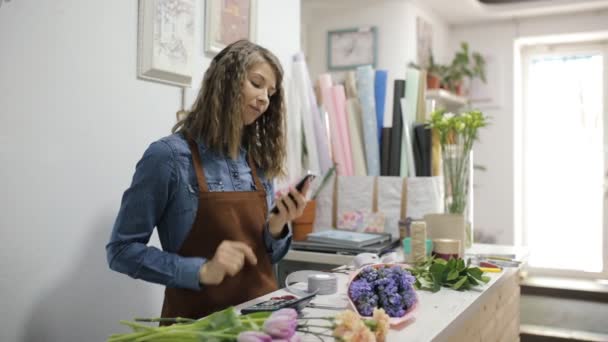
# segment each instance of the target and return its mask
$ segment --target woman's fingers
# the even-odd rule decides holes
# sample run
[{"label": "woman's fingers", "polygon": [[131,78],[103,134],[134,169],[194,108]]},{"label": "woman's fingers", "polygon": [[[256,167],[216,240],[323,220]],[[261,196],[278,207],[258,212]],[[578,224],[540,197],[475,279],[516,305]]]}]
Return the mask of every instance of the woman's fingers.
[{"label": "woman's fingers", "polygon": [[246,244],[242,242],[235,242],[234,245],[235,249],[240,252],[240,253],[247,261],[253,265],[257,265],[257,258],[251,247]]}]

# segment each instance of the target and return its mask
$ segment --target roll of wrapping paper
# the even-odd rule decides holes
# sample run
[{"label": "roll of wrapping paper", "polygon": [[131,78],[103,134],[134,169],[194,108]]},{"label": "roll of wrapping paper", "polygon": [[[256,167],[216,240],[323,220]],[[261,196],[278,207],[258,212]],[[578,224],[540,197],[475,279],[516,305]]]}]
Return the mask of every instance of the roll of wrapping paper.
[{"label": "roll of wrapping paper", "polygon": [[426,242],[427,238],[426,229],[426,223],[423,221],[413,221],[410,226],[411,236],[411,242],[412,260],[415,262],[420,262],[425,260],[426,256]]},{"label": "roll of wrapping paper", "polygon": [[338,175],[348,175],[349,168],[347,167],[347,163],[343,146],[341,143],[339,132],[339,126],[334,104],[332,93],[332,82],[331,75],[327,74],[321,74],[319,77],[319,84],[321,91],[322,100],[325,111],[327,111],[329,119],[329,128],[330,142],[334,160],[336,163],[336,170]]},{"label": "roll of wrapping paper", "polygon": [[351,141],[351,148],[353,167],[353,174],[356,176],[366,176],[367,174],[365,155],[362,135],[361,118],[361,108],[357,98],[349,98],[346,102],[346,110],[349,129],[349,133]]},{"label": "roll of wrapping paper", "polygon": [[357,88],[362,109],[362,122],[367,170],[369,176],[380,176],[380,171],[379,148],[378,140],[374,93],[374,71],[370,65],[357,67]]},{"label": "roll of wrapping paper", "polygon": [[387,70],[376,70],[375,74],[374,83],[374,92],[375,96],[376,112],[378,132],[378,137],[379,145],[382,145],[382,129],[384,125],[385,99],[386,101],[387,75]]},{"label": "roll of wrapping paper", "polygon": [[358,100],[358,95],[356,79],[356,75],[354,71],[349,71],[346,73],[345,80],[345,90],[346,98],[348,99],[353,98],[357,98]]},{"label": "roll of wrapping paper", "polygon": [[[314,138],[316,141],[316,150],[321,174],[325,174],[333,165],[330,155],[329,145],[326,132],[326,125],[324,119],[319,110],[316,98],[311,81],[309,77],[309,72],[304,57],[302,53],[299,53],[294,56],[294,78],[297,78],[301,82],[303,86],[299,91],[304,91],[299,95],[306,98],[307,112],[310,114],[313,125]],[[306,111],[303,116],[306,131],[311,129],[306,127]],[[309,156],[314,152],[309,151]],[[308,132],[307,136],[311,134]]]},{"label": "roll of wrapping paper", "polygon": [[[294,121],[292,116],[297,117],[301,126],[299,129],[303,130],[304,140],[308,154],[308,169],[318,174],[322,173],[317,145],[317,141],[314,130],[313,117],[313,113],[308,96],[306,78],[308,78],[308,73],[306,69],[306,65],[300,53],[294,56],[292,66],[293,95],[297,99],[287,99],[287,107],[298,106],[289,112],[287,116],[288,122],[287,133],[295,131],[289,128],[289,124]],[[294,140],[301,144],[302,142],[289,134],[289,136]],[[296,160],[301,164],[301,158]],[[292,139],[287,139],[289,143]],[[299,177],[300,173],[295,176]]]},{"label": "roll of wrapping paper", "polygon": [[347,120],[346,115],[346,99],[343,85],[337,85],[332,87],[332,95],[338,127],[338,132],[344,154],[346,175],[353,175],[353,166],[351,149],[351,145]]},{"label": "roll of wrapping paper", "polygon": [[[302,99],[299,95],[300,82],[294,77],[288,77],[286,81],[285,91],[287,100],[285,104],[288,115],[285,116],[285,121],[286,135],[291,138],[286,140],[286,157],[285,166],[287,177],[277,182],[278,187],[281,188],[288,186],[290,182],[295,182],[302,173],[302,167],[303,143],[302,134],[303,128],[302,105]],[[313,160],[310,167],[313,172],[319,173],[318,161]],[[292,67],[296,66],[292,64]]]}]

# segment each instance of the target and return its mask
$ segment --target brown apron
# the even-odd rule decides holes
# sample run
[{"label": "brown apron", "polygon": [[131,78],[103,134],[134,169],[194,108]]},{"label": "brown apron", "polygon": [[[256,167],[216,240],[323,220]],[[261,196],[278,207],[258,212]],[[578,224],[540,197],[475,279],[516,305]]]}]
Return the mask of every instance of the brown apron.
[{"label": "brown apron", "polygon": [[257,191],[217,192],[209,192],[198,148],[194,140],[188,139],[199,188],[199,199],[198,210],[191,230],[177,254],[184,257],[201,257],[211,260],[219,244],[225,240],[242,241],[252,248],[258,260],[257,265],[251,265],[246,261],[241,271],[232,277],[227,275],[219,285],[203,285],[200,291],[178,288],[166,288],[161,317],[183,317],[195,319],[266,294],[277,289],[277,285],[270,260],[263,241],[263,231],[268,211],[265,191],[257,175],[255,166],[249,157],[249,163]]}]

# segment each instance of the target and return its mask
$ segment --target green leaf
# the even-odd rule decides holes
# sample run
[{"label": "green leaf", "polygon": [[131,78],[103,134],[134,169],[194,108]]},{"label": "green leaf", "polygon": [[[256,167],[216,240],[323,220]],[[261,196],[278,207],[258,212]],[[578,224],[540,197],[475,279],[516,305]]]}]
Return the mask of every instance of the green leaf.
[{"label": "green leaf", "polygon": [[474,286],[479,285],[479,282],[473,277],[469,275],[467,276],[470,284]]},{"label": "green leaf", "polygon": [[485,282],[483,283],[487,283],[489,282],[491,278],[487,276],[482,276],[481,279],[481,281]]},{"label": "green leaf", "polygon": [[456,259],[450,258],[448,262],[447,261],[447,266],[451,271],[451,269],[455,269],[457,264],[457,260]]},{"label": "green leaf", "polygon": [[479,268],[475,267],[468,269],[468,274],[475,278],[476,279],[481,280],[482,275],[483,273]]},{"label": "green leaf", "polygon": [[430,273],[432,274],[434,281],[435,282],[440,284],[440,285],[444,282],[447,277],[447,274],[445,273],[446,269],[447,269],[445,265],[437,263],[437,264],[432,265],[429,269]]},{"label": "green leaf", "polygon": [[235,310],[232,306],[226,309],[212,314],[202,319],[195,324],[202,321],[208,323],[204,330],[221,330],[223,329],[241,325],[241,323]]},{"label": "green leaf", "polygon": [[451,286],[453,289],[458,290],[466,283],[467,279],[467,277],[466,276],[462,276],[456,283]]},{"label": "green leaf", "polygon": [[456,279],[459,277],[459,273],[457,269],[453,269],[449,271],[447,278],[448,281]]},{"label": "green leaf", "polygon": [[462,271],[466,269],[466,266],[463,259],[458,259],[457,266],[458,271]]},{"label": "green leaf", "polygon": [[434,264],[447,265],[447,261],[444,261],[446,260],[440,258],[436,258],[435,260],[434,258]]}]

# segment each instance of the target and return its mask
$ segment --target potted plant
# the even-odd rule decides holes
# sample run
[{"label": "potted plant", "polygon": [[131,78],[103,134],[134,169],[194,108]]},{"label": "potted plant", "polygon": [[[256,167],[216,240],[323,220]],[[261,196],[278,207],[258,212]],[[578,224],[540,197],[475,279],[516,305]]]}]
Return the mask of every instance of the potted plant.
[{"label": "potted plant", "polygon": [[463,82],[466,76],[471,81],[475,78],[481,79],[484,83],[486,82],[485,65],[485,59],[477,52],[470,53],[468,43],[462,41],[461,45],[461,49],[457,51],[450,65],[448,66],[443,78],[443,82],[449,90],[454,92],[459,95],[464,95]]},{"label": "potted plant", "polygon": [[439,89],[441,84],[442,76],[444,74],[446,67],[435,63],[432,53],[429,53],[429,60],[427,70],[427,89]]}]

